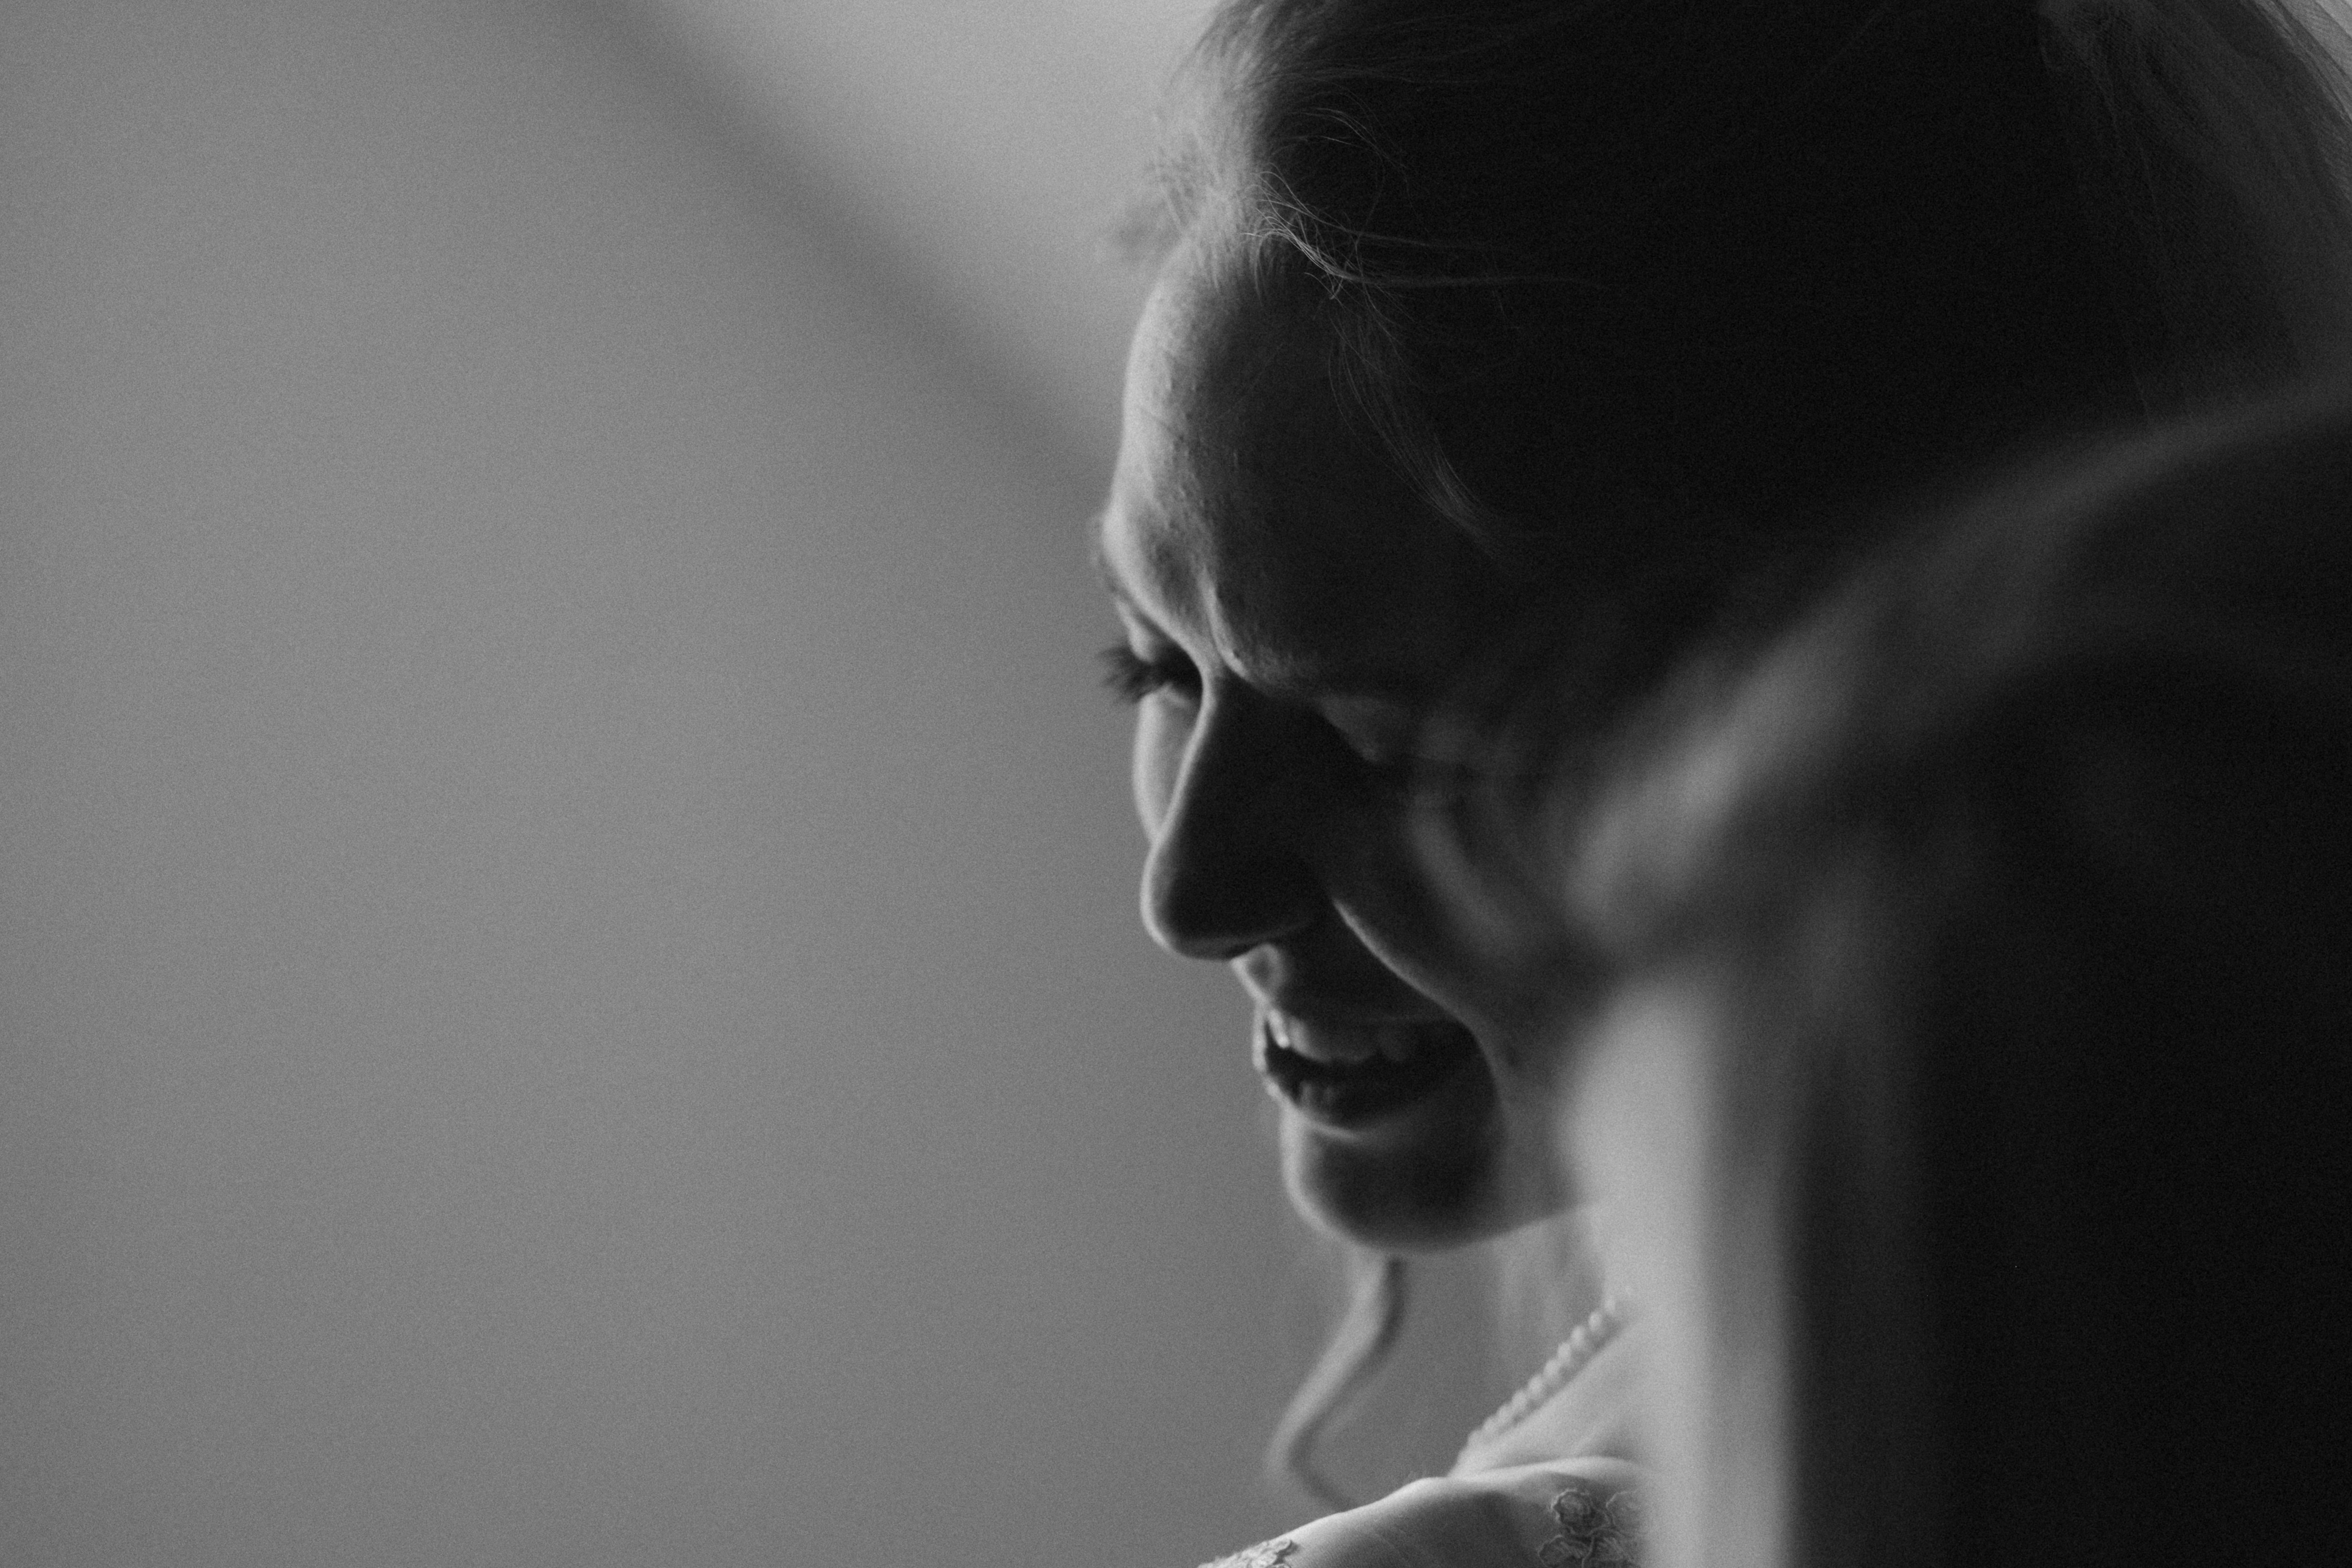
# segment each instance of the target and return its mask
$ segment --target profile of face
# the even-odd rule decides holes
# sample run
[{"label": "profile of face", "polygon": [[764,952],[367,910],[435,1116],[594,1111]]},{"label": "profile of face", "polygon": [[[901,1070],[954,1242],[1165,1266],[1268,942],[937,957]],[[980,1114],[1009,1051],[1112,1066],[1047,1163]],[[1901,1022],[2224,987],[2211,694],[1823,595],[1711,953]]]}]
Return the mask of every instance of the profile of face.
[{"label": "profile of face", "polygon": [[1137,703],[1133,787],[1150,844],[1142,889],[1145,924],[1174,953],[1228,964],[1255,1009],[1251,1050],[1278,1110],[1285,1176],[1301,1213],[1328,1231],[1389,1250],[1444,1247],[1495,1233],[1562,1205],[1549,1118],[1558,976],[1501,959],[1462,918],[1415,840],[1437,804],[1427,760],[1413,755],[1425,715],[1515,604],[1510,584],[1352,427],[1330,384],[1321,330],[1198,239],[1167,265],[1133,340],[1121,445],[1098,547],[1127,643],[1113,654],[1116,684]]}]

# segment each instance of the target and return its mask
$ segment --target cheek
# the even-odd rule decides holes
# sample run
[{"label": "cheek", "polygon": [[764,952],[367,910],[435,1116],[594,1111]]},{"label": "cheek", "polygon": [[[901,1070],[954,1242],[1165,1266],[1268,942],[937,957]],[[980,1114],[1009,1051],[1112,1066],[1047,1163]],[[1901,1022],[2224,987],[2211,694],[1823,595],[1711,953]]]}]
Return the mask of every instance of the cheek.
[{"label": "cheek", "polygon": [[1365,826],[1353,837],[1341,909],[1360,940],[1391,970],[1455,1016],[1524,1068],[1549,1068],[1556,1022],[1571,994],[1585,989],[1581,967],[1559,942],[1534,942],[1527,931],[1503,927],[1486,889],[1467,884],[1457,869],[1433,858],[1410,824],[1391,820]]},{"label": "cheek", "polygon": [[1148,836],[1157,838],[1179,781],[1191,725],[1186,714],[1171,711],[1169,703],[1147,700],[1138,708],[1132,744],[1131,782],[1138,816]]},{"label": "cheek", "polygon": [[1449,892],[1419,852],[1410,825],[1391,813],[1369,811],[1355,814],[1331,837],[1330,858],[1336,902],[1363,944],[1400,976],[1475,1027],[1477,1003],[1487,998],[1491,967],[1475,942],[1468,942]]}]

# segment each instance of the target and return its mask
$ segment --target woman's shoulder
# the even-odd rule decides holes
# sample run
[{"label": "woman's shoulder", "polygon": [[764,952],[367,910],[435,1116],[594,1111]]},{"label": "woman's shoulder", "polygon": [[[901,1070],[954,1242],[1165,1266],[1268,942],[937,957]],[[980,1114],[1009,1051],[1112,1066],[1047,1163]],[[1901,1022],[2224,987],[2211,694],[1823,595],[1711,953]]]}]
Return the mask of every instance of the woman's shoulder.
[{"label": "woman's shoulder", "polygon": [[1417,1480],[1371,1504],[1324,1517],[1286,1535],[1217,1562],[1205,1568],[1633,1568],[1641,1562],[1641,1517],[1634,1467],[1618,1459],[1591,1458],[1530,1464],[1471,1475]]}]

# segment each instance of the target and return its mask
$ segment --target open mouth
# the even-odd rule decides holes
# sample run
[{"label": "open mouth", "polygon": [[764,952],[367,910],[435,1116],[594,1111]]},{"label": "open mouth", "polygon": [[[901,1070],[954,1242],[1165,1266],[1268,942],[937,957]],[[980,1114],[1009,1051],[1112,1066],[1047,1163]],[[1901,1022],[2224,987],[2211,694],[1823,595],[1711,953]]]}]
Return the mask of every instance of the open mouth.
[{"label": "open mouth", "polygon": [[1378,1120],[1423,1099],[1476,1058],[1477,1046],[1469,1029],[1449,1020],[1370,1024],[1310,1021],[1269,1009],[1260,1013],[1257,1032],[1257,1065],[1271,1087],[1286,1102],[1316,1120],[1337,1125],[1356,1125]]}]

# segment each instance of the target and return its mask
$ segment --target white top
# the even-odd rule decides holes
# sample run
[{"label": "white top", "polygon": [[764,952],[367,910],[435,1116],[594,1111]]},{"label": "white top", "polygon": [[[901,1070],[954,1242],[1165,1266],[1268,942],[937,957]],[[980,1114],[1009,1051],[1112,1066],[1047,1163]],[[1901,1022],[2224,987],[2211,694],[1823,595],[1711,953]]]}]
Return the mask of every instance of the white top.
[{"label": "white top", "polygon": [[1631,1568],[1639,1562],[1640,1514],[1634,1490],[1640,1473],[1633,1460],[1642,1336],[1635,1326],[1617,1334],[1558,1392],[1512,1426],[1466,1448],[1451,1475],[1411,1483],[1376,1502],[1324,1517],[1276,1539],[1210,1564],[1205,1568]]}]

